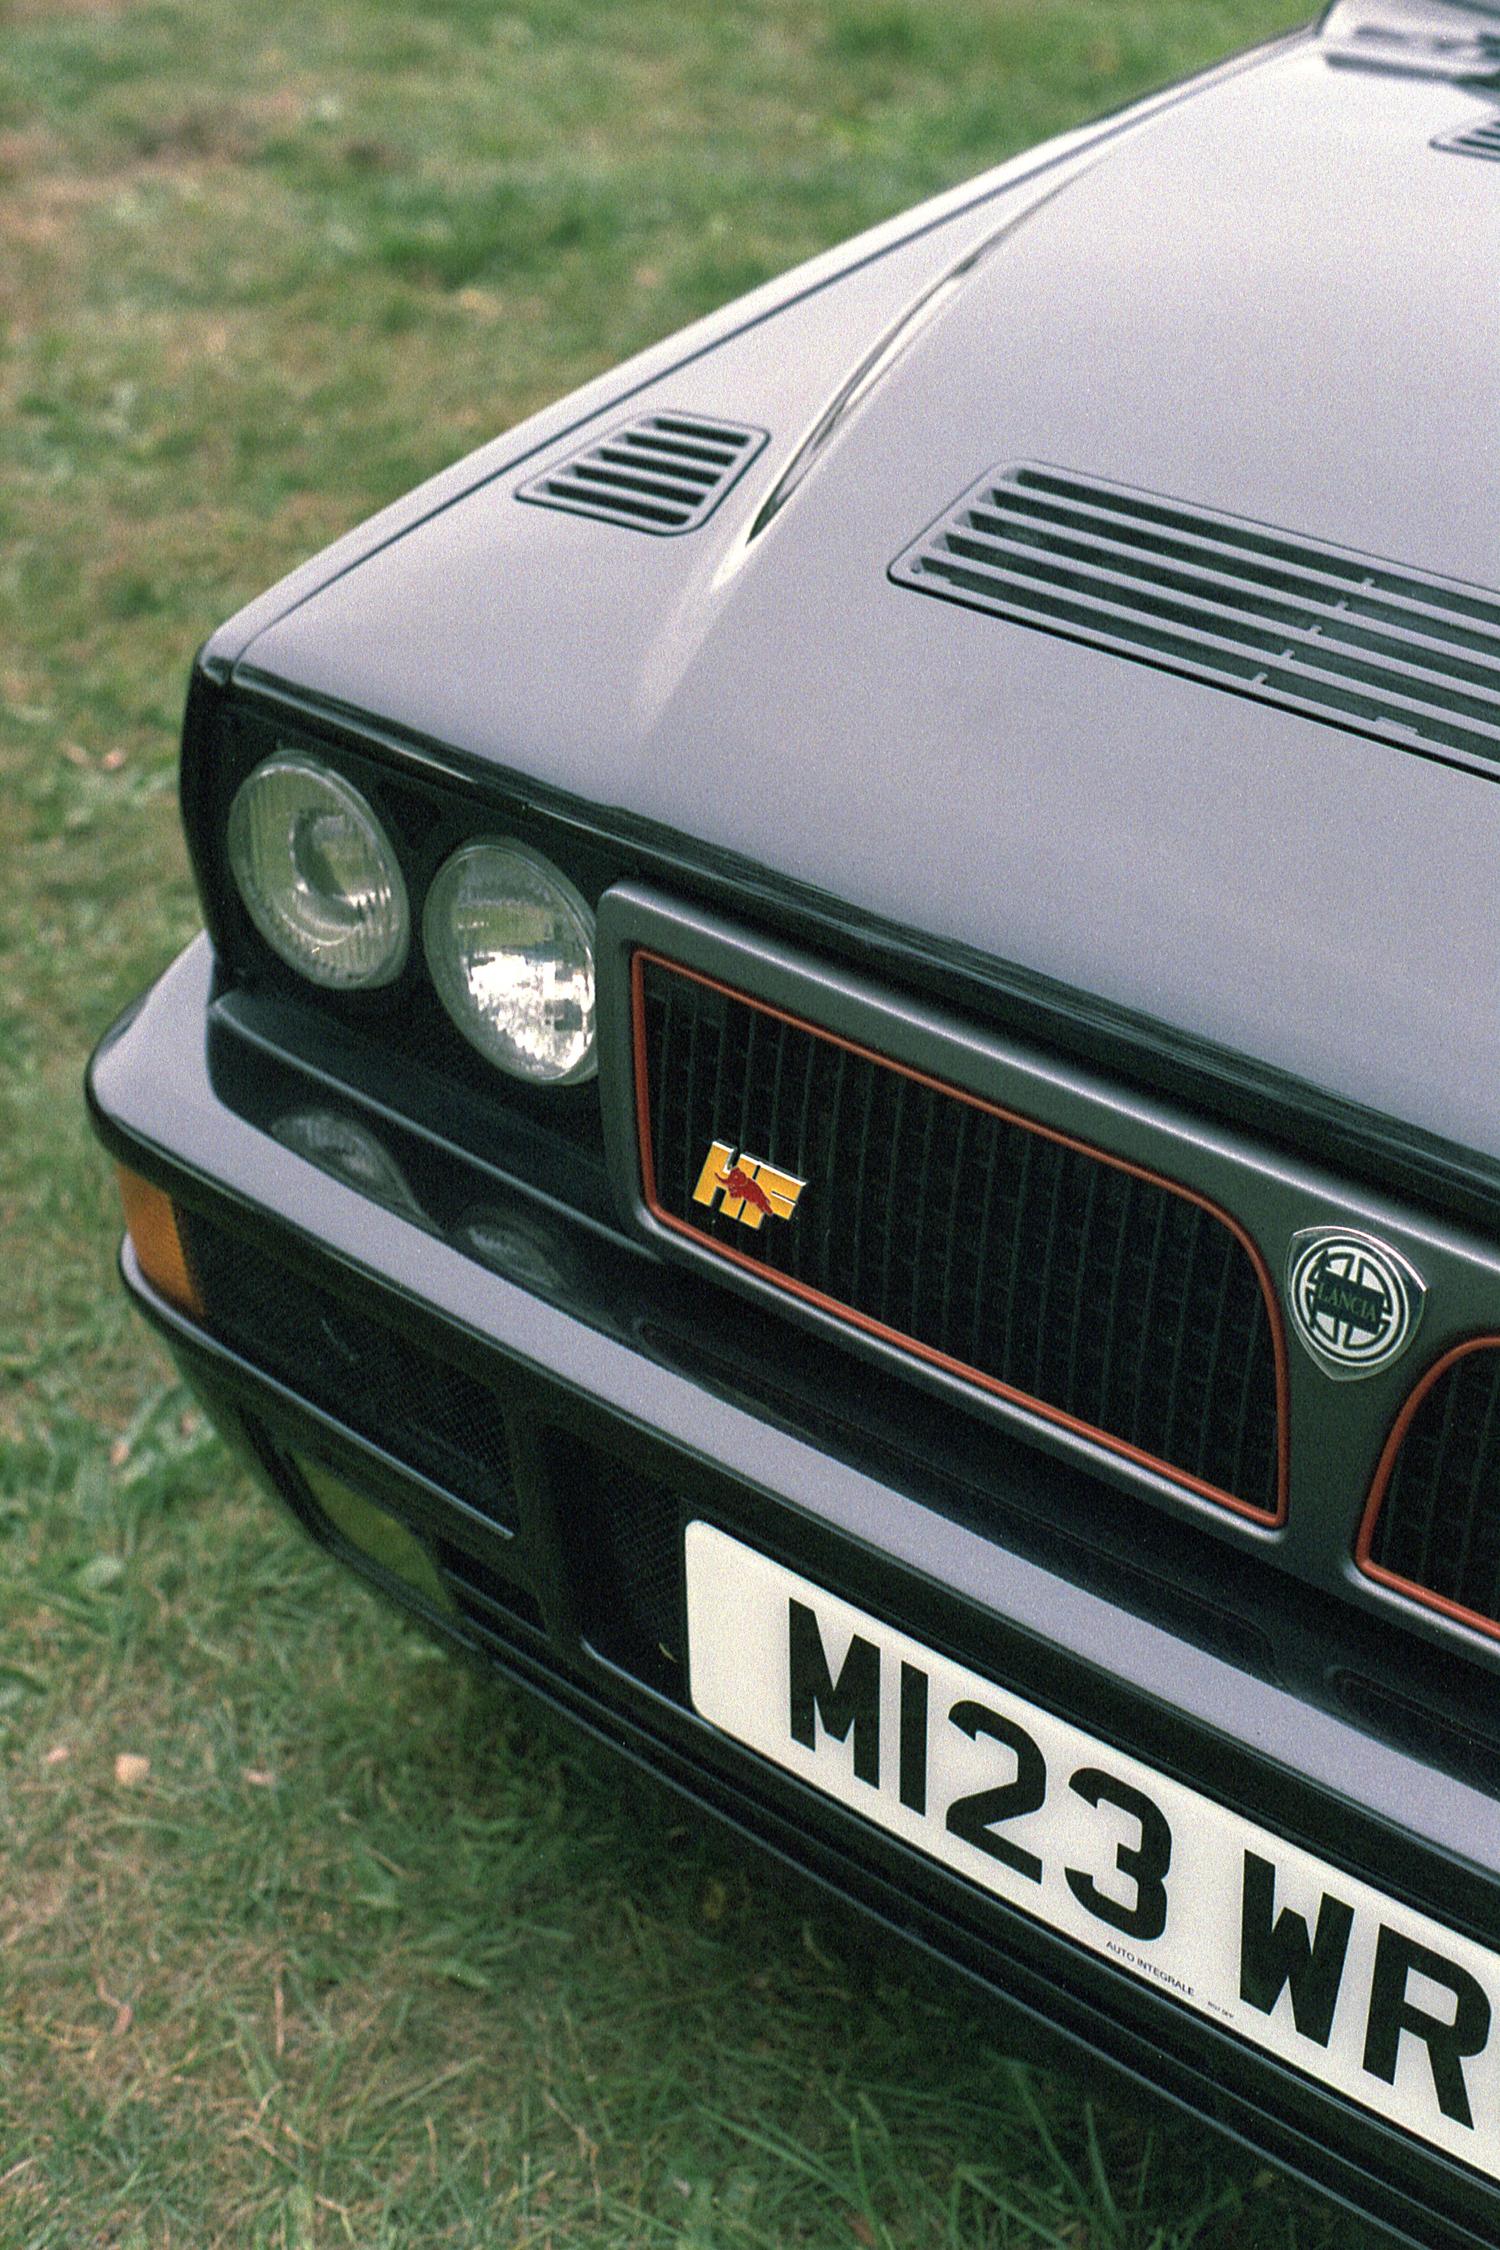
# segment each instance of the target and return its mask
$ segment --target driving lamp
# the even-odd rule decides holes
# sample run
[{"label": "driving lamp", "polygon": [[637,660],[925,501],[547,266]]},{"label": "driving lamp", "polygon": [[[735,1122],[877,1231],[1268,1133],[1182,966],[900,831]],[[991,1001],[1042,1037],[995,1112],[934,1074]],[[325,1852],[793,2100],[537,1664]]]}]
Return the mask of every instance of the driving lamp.
[{"label": "driving lamp", "polygon": [[266,943],[293,968],[319,986],[344,990],[367,989],[390,983],[402,969],[408,947],[410,919],[405,885],[393,846],[367,801],[343,776],[313,757],[280,751],[260,764],[239,787],[228,817],[229,864],[248,913]]},{"label": "driving lamp", "polygon": [[466,845],[443,865],[429,891],[423,918],[424,945],[433,982],[454,1024],[477,1049],[502,1070],[529,1083],[559,1085],[581,1082],[595,1073],[594,916],[569,881],[541,855],[514,841],[486,840]]}]

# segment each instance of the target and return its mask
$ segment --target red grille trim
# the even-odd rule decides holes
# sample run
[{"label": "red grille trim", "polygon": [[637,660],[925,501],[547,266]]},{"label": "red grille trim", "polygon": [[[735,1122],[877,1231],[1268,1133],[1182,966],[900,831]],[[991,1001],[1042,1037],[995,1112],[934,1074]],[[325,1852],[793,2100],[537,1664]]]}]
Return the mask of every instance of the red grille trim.
[{"label": "red grille trim", "polygon": [[1460,1360],[1482,1351],[1500,1351],[1500,1336],[1480,1336],[1451,1348],[1427,1370],[1402,1406],[1383,1449],[1370,1490],[1355,1546],[1355,1562],[1362,1575],[1444,1616],[1493,1638],[1500,1639],[1500,1619],[1475,1611],[1372,1560],[1372,1550],[1378,1522],[1401,1450],[1421,1405],[1440,1380]]},{"label": "red grille trim", "polygon": [[[1266,1263],[1251,1236],[1231,1215],[1209,1199],[1157,1173],[911,1067],[653,951],[638,947],[632,955],[631,991],[636,1118],[643,1202],[656,1222],[773,1287],[836,1316],[845,1323],[1024,1409],[1259,1525],[1276,1528],[1286,1521],[1289,1479],[1289,1388],[1286,1341],[1280,1308]],[[1277,1428],[1277,1506],[1269,1512],[1062,1410],[827,1295],[795,1277],[780,1274],[681,1219],[663,1207],[656,1190],[645,1030],[644,969],[651,964],[961,1103],[1160,1188],[1199,1208],[1228,1229],[1248,1257],[1265,1301],[1275,1364]]]}]

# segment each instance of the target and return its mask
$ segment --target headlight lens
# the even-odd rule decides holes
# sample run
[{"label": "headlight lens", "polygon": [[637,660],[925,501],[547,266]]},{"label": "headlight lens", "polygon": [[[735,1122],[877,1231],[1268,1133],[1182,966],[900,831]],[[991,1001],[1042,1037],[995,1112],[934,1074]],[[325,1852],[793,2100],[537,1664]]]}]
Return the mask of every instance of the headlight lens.
[{"label": "headlight lens", "polygon": [[424,944],[433,981],[453,1021],[482,1054],[510,1074],[532,1083],[569,1084],[591,1077],[595,1070],[594,916],[572,885],[540,855],[513,841],[481,841],[462,848],[445,863],[429,890],[423,920]]},{"label": "headlight lens", "polygon": [[410,919],[406,888],[392,844],[363,796],[339,774],[313,757],[281,751],[259,764],[237,791],[228,819],[229,864],[251,919],[268,944],[295,969],[320,986],[363,990],[389,983],[402,969],[408,948]]}]

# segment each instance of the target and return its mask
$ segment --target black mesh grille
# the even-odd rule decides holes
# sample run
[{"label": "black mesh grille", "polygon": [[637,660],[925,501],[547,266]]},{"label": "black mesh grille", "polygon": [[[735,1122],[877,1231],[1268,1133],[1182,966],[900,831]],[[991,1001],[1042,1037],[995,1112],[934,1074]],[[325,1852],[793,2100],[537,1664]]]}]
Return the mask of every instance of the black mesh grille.
[{"label": "black mesh grille", "polygon": [[659,536],[693,531],[706,519],[767,441],[765,432],[682,414],[658,413],[629,423],[520,488],[519,499],[598,518]]},{"label": "black mesh grille", "polygon": [[[655,1201],[660,1214],[787,1283],[1024,1398],[1268,1517],[1279,1508],[1276,1350],[1265,1295],[1247,1250],[1221,1218],[1179,1193],[920,1079],[646,956],[639,958]],[[792,1220],[767,1215],[756,1228],[694,1198],[713,1144],[729,1144],[742,1167],[754,1158],[806,1182]]]},{"label": "black mesh grille", "polygon": [[1500,1348],[1484,1348],[1455,1360],[1427,1391],[1416,1410],[1399,1451],[1372,1534],[1369,1559],[1383,1571],[1481,1617],[1500,1623]]},{"label": "black mesh grille", "polygon": [[1011,620],[1063,635],[1412,747],[1445,749],[1488,767],[1500,756],[1500,594],[1419,573],[1253,523],[1047,468],[1025,466],[991,472],[891,566],[895,582]]},{"label": "black mesh grille", "polygon": [[553,1457],[566,1510],[584,1606],[586,1636],[599,1652],[665,1694],[680,1693],[682,1677],[682,1498],[676,1489],[602,1449],[558,1434]]},{"label": "black mesh grille", "polygon": [[204,1303],[209,1328],[250,1362],[405,1465],[508,1528],[515,1516],[510,1457],[502,1411],[493,1393],[466,1373],[414,1343],[395,1327],[348,1304],[248,1241],[179,1207],[185,1250]]}]

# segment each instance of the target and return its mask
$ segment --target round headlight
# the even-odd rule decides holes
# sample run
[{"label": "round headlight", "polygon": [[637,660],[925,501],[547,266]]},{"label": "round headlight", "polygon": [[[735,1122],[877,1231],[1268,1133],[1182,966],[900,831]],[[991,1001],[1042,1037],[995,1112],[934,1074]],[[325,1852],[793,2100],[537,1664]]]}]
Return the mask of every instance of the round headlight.
[{"label": "round headlight", "polygon": [[586,1080],[595,1070],[594,917],[573,886],[541,856],[516,842],[481,841],[460,849],[442,866],[429,891],[423,918],[424,945],[435,986],[454,1023],[483,1055],[509,1073],[528,1082],[559,1085]]},{"label": "round headlight", "polygon": [[228,822],[228,861],[250,917],[268,944],[291,966],[320,986],[362,990],[388,983],[399,973],[407,954],[410,920],[405,884],[391,843],[363,796],[339,774],[312,757],[282,751],[267,759],[250,774],[233,799]]}]

